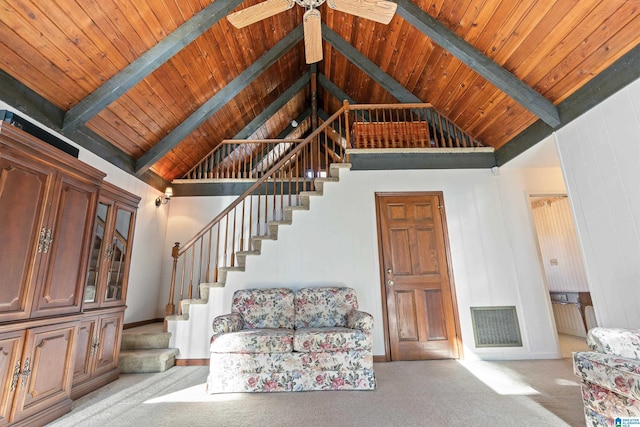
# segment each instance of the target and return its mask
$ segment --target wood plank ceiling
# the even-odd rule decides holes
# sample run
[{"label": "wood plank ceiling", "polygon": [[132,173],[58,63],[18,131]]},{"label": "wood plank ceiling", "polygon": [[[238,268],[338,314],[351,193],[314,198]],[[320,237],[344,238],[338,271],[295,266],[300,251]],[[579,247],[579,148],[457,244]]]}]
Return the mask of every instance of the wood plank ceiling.
[{"label": "wood plank ceiling", "polygon": [[[0,99],[64,134],[122,168],[160,187],[185,173],[223,140],[236,137],[273,138],[310,107],[311,99],[300,24],[304,10],[299,6],[239,30],[224,18],[229,12],[257,4],[259,0],[101,0],[0,0]],[[312,68],[319,78],[318,108],[331,115],[346,97],[357,103],[427,102],[482,143],[499,150],[538,125],[550,131],[565,122],[563,104],[591,84],[614,63],[623,71],[605,76],[622,84],[637,77],[638,47],[640,39],[640,1],[618,0],[397,0],[398,11],[388,26],[333,10],[322,4],[324,59]],[[270,117],[255,123],[255,119],[271,107]]]}]

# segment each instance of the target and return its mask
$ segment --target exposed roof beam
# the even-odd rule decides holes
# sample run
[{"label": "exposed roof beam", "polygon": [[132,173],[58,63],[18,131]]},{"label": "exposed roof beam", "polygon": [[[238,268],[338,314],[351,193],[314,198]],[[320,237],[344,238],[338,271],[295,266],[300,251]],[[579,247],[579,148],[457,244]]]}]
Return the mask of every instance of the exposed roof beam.
[{"label": "exposed roof beam", "polygon": [[461,61],[546,123],[553,127],[560,125],[560,118],[558,110],[553,104],[537,92],[475,48],[428,14],[410,0],[396,0],[398,7],[396,13],[436,43],[448,51]]},{"label": "exposed roof beam", "polygon": [[212,97],[143,155],[136,161],[136,175],[140,175],[147,170],[156,162],[216,112],[248,86],[257,77],[300,41],[303,37],[303,29],[300,25],[292,31],[232,81]]},{"label": "exposed roof beam", "polygon": [[72,108],[68,110],[65,116],[63,126],[65,132],[75,129],[87,122],[123,94],[141,81],[177,53],[201,35],[239,5],[244,0],[227,0],[223,1],[216,1],[187,21],[149,50],[143,54]]},{"label": "exposed roof beam", "polygon": [[351,62],[359,68],[400,102],[407,103],[422,103],[422,101],[411,92],[367,58],[354,47],[343,39],[336,33],[323,23],[322,26],[322,37]]},{"label": "exposed roof beam", "polygon": [[341,101],[347,100],[351,104],[356,104],[357,102],[322,74],[318,74],[318,80],[319,84],[333,96],[337,99]]},{"label": "exposed roof beam", "polygon": [[501,166],[519,155],[600,103],[623,88],[640,78],[640,46],[637,46],[600,73],[557,106],[562,120],[560,125],[553,129],[541,120],[535,122],[501,147],[495,153],[497,165]]},{"label": "exposed roof beam", "polygon": [[[332,82],[323,75],[319,73],[318,80],[321,86],[337,99],[341,101],[347,100],[351,104],[357,104],[357,101],[352,98]],[[365,111],[356,111],[356,115],[361,118],[365,121],[369,121],[369,113]]]},{"label": "exposed roof beam", "polygon": [[[30,121],[38,122],[55,132],[62,134],[61,129],[64,111],[54,105],[4,72],[0,70],[0,99],[28,117]],[[135,159],[122,151],[91,130],[83,126],[79,129],[63,135],[84,149],[96,155],[127,173],[134,174]],[[138,178],[162,192],[169,183],[150,170]]]},{"label": "exposed roof beam", "polygon": [[[276,139],[287,139],[287,135],[288,137],[293,132],[295,128],[290,124],[281,132],[276,137]],[[302,113],[297,117],[295,118],[296,122],[300,124],[304,122],[311,114],[311,108],[309,107]]]},{"label": "exposed roof beam", "polygon": [[308,84],[310,80],[310,73],[306,73],[281,95],[237,134],[232,139],[246,139],[258,129],[271,117],[287,104],[290,100]]}]

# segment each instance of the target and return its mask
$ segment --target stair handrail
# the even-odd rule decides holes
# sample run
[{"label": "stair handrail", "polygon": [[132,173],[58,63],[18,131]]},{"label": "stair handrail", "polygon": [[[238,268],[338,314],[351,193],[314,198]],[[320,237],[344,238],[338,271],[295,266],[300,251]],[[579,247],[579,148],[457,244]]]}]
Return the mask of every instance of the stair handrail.
[{"label": "stair handrail", "polygon": [[[165,315],[171,315],[175,314],[175,306],[174,302],[176,287],[176,281],[178,260],[198,242],[224,220],[242,203],[251,196],[262,186],[275,176],[274,175],[305,148],[318,138],[325,129],[341,118],[344,113],[349,110],[347,100],[342,107],[314,130],[311,134],[290,151],[281,159],[270,168],[268,172],[258,179],[244,192],[239,196],[228,206],[217,215],[187,242],[182,247],[177,241],[172,249],[172,255],[173,261],[169,297],[169,301],[165,310]],[[188,297],[191,298],[193,285],[191,275],[188,290]],[[303,186],[306,187],[307,176],[303,174]],[[182,283],[180,299],[183,299],[184,283]],[[220,246],[216,243],[216,252]],[[298,182],[301,177],[295,177]],[[309,182],[313,187],[313,180]],[[216,272],[214,270],[214,281]],[[193,274],[192,270],[189,274]],[[218,256],[216,253],[216,260]]]},{"label": "stair handrail", "polygon": [[[291,205],[293,198],[300,202],[300,192],[314,189],[315,179],[323,176],[320,171],[327,177],[330,163],[348,161],[350,149],[366,147],[358,146],[356,132],[368,132],[367,127],[373,130],[366,135],[374,137],[379,148],[398,148],[403,141],[413,143],[412,147],[439,148],[465,148],[483,146],[479,142],[464,132],[450,120],[435,110],[431,104],[359,104],[351,105],[345,100],[339,110],[320,124],[310,135],[282,154],[281,158],[228,206],[181,247],[177,241],[172,249],[173,262],[168,303],[165,312],[167,316],[175,314],[175,299],[178,264],[182,259],[182,273],[180,287],[180,300],[185,299],[186,253],[191,252],[188,286],[186,290],[187,298],[192,299],[195,272],[202,276],[204,269],[204,281],[199,276],[197,283],[211,283],[211,263],[213,259],[213,283],[218,281],[219,262],[222,258],[222,267],[235,267],[237,241],[239,253],[244,252],[245,240],[250,248],[254,221],[252,216],[255,211],[257,236],[269,235],[270,222],[277,221],[277,212],[284,216],[284,187],[288,188],[287,196]],[[217,226],[215,249],[212,258],[213,232]],[[253,199],[257,195],[257,211],[253,207]],[[240,216],[240,228],[236,228],[238,212]],[[270,201],[272,210],[271,218],[267,212]],[[206,248],[203,238],[208,235],[209,240]],[[275,206],[279,191],[280,207]],[[224,222],[224,241],[220,240]],[[229,241],[229,227],[232,227],[231,240]],[[269,193],[269,184],[273,189],[273,193]],[[196,251],[200,255],[196,264]],[[306,174],[310,165],[311,175]],[[264,221],[260,214],[264,209]],[[244,220],[248,212],[249,221]],[[247,237],[243,234],[248,227]],[[300,176],[300,168],[305,169]],[[295,186],[295,194],[290,190]],[[261,234],[261,226],[266,234]],[[246,207],[247,199],[249,204],[248,211]],[[264,197],[264,206],[260,205]],[[265,194],[261,194],[264,186]],[[207,257],[203,257],[206,249]]]}]

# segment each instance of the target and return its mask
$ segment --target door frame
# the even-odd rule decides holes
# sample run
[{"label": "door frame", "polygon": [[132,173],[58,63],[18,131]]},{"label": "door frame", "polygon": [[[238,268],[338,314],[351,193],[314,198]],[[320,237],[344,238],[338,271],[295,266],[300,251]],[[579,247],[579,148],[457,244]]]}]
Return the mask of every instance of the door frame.
[{"label": "door frame", "polygon": [[392,196],[394,197],[433,196],[437,196],[442,203],[441,216],[446,259],[449,282],[449,288],[451,293],[455,330],[456,334],[455,341],[458,351],[458,360],[464,359],[464,355],[462,337],[460,325],[456,291],[453,273],[447,224],[446,217],[446,210],[442,191],[411,191],[403,192],[399,191],[397,192],[375,192],[376,225],[378,245],[379,272],[382,306],[383,328],[385,353],[384,358],[384,362],[391,362],[389,325],[385,281],[385,277],[382,241],[382,233],[380,217],[380,198]]}]

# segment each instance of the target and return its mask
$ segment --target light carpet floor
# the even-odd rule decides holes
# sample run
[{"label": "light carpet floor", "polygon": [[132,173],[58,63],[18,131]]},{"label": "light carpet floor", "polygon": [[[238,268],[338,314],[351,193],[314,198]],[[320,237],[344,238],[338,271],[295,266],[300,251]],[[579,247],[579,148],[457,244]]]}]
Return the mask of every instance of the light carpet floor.
[{"label": "light carpet floor", "polygon": [[585,426],[578,379],[573,375],[571,358],[554,360],[512,361],[495,362],[454,360],[375,363],[377,386],[375,391],[326,391],[322,392],[230,394],[209,395],[204,391],[208,367],[174,367],[162,374],[125,374],[118,380],[75,401],[73,411],[52,423],[49,427],[122,426],[410,426]]}]

